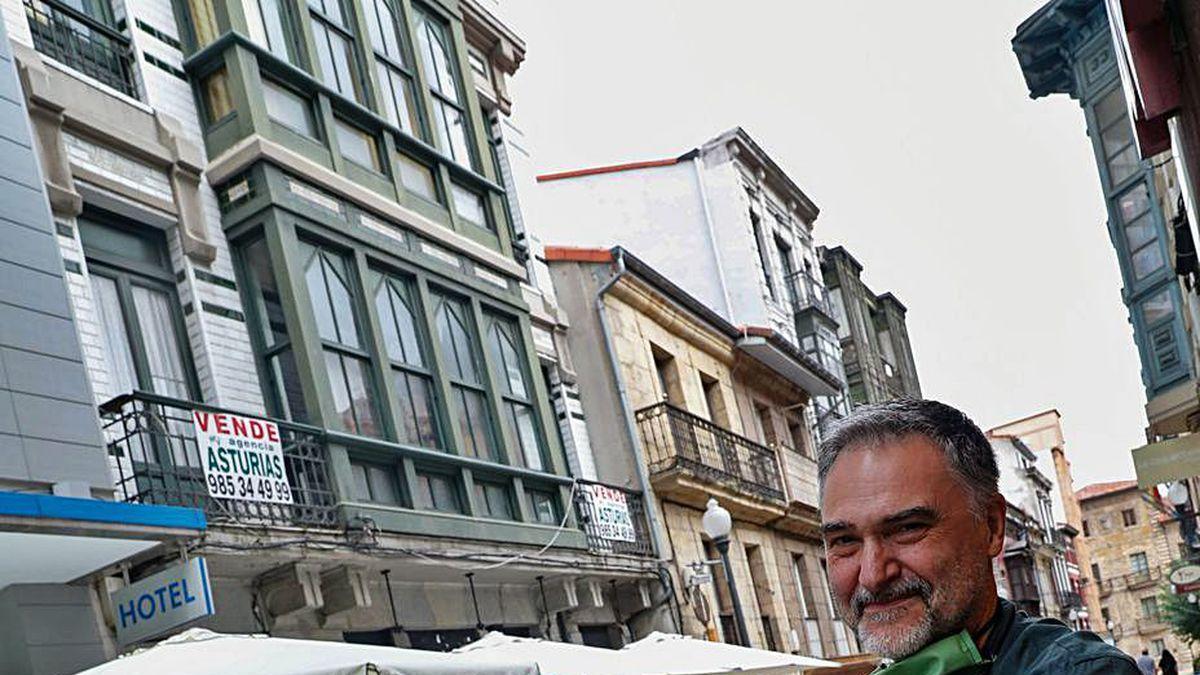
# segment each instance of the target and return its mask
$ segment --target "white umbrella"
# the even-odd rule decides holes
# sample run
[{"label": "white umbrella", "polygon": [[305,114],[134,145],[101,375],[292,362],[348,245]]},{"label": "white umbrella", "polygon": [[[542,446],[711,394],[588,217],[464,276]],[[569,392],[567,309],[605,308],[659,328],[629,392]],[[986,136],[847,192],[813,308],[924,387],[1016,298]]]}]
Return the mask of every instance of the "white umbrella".
[{"label": "white umbrella", "polygon": [[639,673],[636,667],[637,659],[621,651],[594,647],[578,644],[511,636],[498,632],[489,632],[480,639],[455,650],[456,654],[487,656],[505,660],[529,660],[537,663],[542,675],[619,675]]},{"label": "white umbrella", "polygon": [[484,675],[539,675],[538,667],[528,659],[507,659],[491,655],[448,654],[418,650],[311,640],[288,639],[254,635],[221,634],[198,628],[193,628],[151,647],[85,671],[79,675],[141,675],[158,673],[176,675],[231,675],[239,673],[253,673],[257,675],[364,675],[369,672],[384,675],[438,675],[469,672]]},{"label": "white umbrella", "polygon": [[778,673],[797,673],[806,668],[837,667],[843,664],[814,658],[697,639],[676,634],[653,632],[644,638],[628,645],[621,651],[637,658],[638,673],[651,674],[689,675],[735,672],[749,672],[764,675]]}]

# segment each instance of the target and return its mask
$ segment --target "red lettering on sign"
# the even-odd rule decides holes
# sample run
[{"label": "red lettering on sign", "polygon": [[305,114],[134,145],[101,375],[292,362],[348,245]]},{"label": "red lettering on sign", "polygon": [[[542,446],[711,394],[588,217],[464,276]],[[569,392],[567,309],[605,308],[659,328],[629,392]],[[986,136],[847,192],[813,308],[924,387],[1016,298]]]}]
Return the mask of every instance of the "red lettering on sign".
[{"label": "red lettering on sign", "polygon": [[218,433],[226,435],[230,433],[228,421],[224,414],[216,414],[215,416],[216,429]]},{"label": "red lettering on sign", "polygon": [[280,438],[278,432],[278,427],[273,423],[268,423],[267,428],[267,440],[276,443],[280,442]]},{"label": "red lettering on sign", "polygon": [[233,434],[241,436],[247,436],[247,431],[245,421],[243,418],[237,417],[233,417],[231,420]]},{"label": "red lettering on sign", "polygon": [[257,420],[249,420],[249,429],[252,439],[259,440],[264,437],[264,431],[262,423]]},{"label": "red lettering on sign", "polygon": [[208,413],[196,410],[197,411],[193,411],[194,419],[199,426],[202,432],[207,432],[209,424],[209,415]]}]

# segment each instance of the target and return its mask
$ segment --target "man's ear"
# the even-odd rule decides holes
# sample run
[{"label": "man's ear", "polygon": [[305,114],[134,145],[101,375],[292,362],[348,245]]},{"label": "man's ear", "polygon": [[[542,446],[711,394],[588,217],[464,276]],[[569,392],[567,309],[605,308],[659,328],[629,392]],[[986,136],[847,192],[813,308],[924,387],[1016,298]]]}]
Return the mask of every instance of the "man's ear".
[{"label": "man's ear", "polygon": [[994,557],[1000,554],[1004,548],[1007,505],[1005,498],[997,492],[987,500],[985,512],[985,519],[988,529],[988,549],[989,557]]}]

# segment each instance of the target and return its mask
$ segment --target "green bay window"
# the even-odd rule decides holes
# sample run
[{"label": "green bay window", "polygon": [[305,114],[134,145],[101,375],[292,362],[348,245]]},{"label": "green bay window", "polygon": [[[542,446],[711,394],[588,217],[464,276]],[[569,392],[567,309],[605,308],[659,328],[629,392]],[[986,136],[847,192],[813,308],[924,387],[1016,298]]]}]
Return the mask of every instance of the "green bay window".
[{"label": "green bay window", "polygon": [[437,183],[434,169],[404,153],[400,152],[397,158],[397,169],[401,182],[406,190],[430,202],[439,202]]},{"label": "green bay window", "polygon": [[451,513],[465,513],[463,501],[459,485],[459,479],[455,474],[428,469],[418,469],[416,473],[417,477],[417,492],[414,506],[418,509]]},{"label": "green bay window", "polygon": [[487,231],[494,231],[488,214],[485,197],[480,193],[465,187],[457,183],[451,183],[451,191],[455,211],[460,219]]},{"label": "green bay window", "polygon": [[357,72],[353,33],[350,28],[351,21],[347,9],[341,0],[308,0],[317,63],[322,82],[343,96],[360,103],[364,100],[362,88]]},{"label": "green bay window", "polygon": [[442,294],[436,294],[434,314],[444,370],[451,387],[451,407],[462,446],[458,451],[463,455],[496,461],[498,453],[488,406],[487,392],[482,371],[478,337],[471,318],[471,309],[467,303]]},{"label": "green bay window", "polygon": [[351,468],[353,489],[352,496],[356,501],[371,502],[392,505],[402,505],[401,492],[398,486],[395,467],[391,465],[352,459],[350,463]]},{"label": "green bay window", "polygon": [[476,501],[477,516],[506,520],[515,520],[514,509],[508,484],[497,480],[486,480],[476,477],[474,481]]},{"label": "green bay window", "polygon": [[381,327],[383,344],[389,361],[392,381],[399,406],[397,425],[397,437],[400,442],[436,449],[443,447],[440,436],[436,401],[434,394],[432,365],[425,348],[425,339],[418,316],[423,316],[412,281],[385,274],[380,276],[375,294],[375,304]]},{"label": "green bay window", "polygon": [[460,165],[474,167],[474,157],[470,150],[467,114],[461,89],[458,66],[448,25],[425,10],[417,10],[416,17],[417,46],[421,57],[433,111],[432,123],[436,145]]},{"label": "green bay window", "polygon": [[260,237],[240,249],[244,278],[245,292],[250,328],[259,345],[260,370],[264,375],[264,392],[273,413],[291,421],[307,423],[310,419],[294,354],[293,343],[286,325],[281,295],[272,267],[266,240]]},{"label": "green bay window", "polygon": [[350,265],[345,257],[332,251],[303,242],[301,246],[305,281],[323,351],[325,369],[333,396],[334,425],[351,432],[369,436],[381,436],[370,362],[360,330],[356,308],[355,283]]},{"label": "green bay window", "polygon": [[528,366],[516,324],[510,320],[493,315],[487,315],[487,342],[494,380],[499,384],[503,402],[504,421],[511,435],[520,446],[520,459],[527,468],[538,470],[544,470],[543,447],[532,400],[533,396],[528,377]]}]

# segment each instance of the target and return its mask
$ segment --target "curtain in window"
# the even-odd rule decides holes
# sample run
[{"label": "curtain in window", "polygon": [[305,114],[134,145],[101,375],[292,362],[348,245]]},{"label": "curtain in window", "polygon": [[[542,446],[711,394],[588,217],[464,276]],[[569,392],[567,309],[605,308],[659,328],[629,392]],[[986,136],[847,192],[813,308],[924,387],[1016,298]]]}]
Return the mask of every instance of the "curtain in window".
[{"label": "curtain in window", "polygon": [[125,326],[116,281],[93,273],[90,277],[93,300],[101,328],[104,345],[103,351],[106,379],[96,378],[95,385],[101,398],[106,400],[122,394],[131,392],[138,387],[132,349]]},{"label": "curtain in window", "polygon": [[441,448],[431,378],[432,374],[428,367],[416,318],[418,312],[414,290],[409,281],[384,275],[376,294],[376,306],[379,314],[384,343],[392,368],[393,383],[400,407],[400,417],[397,430],[400,441],[432,448]]},{"label": "curtain in window", "polygon": [[516,325],[510,321],[493,316],[489,318],[490,325],[488,343],[494,379],[501,385],[507,424],[513,437],[519,442],[524,465],[529,468],[539,470],[545,469],[542,454],[541,436],[538,432],[530,393],[526,378],[527,363],[519,347]]},{"label": "curtain in window", "polygon": [[461,454],[488,459],[497,459],[490,417],[487,411],[486,393],[478,364],[478,351],[467,313],[468,309],[463,303],[444,297],[439,297],[435,314],[439,341],[453,392],[453,407],[457,424],[464,447],[460,448]]}]

